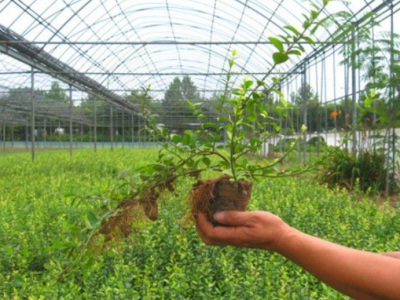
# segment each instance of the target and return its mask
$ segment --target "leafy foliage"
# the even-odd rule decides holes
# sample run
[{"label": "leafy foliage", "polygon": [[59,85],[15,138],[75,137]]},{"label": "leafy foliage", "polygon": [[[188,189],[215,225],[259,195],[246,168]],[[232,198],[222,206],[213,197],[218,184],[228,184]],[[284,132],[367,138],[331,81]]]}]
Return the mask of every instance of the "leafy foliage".
[{"label": "leafy foliage", "polygon": [[[293,148],[289,148],[286,154],[281,157],[270,162],[261,163],[250,158],[258,154],[266,140],[280,130],[279,122],[267,109],[265,103],[272,94],[276,95],[280,103],[276,105],[274,113],[279,117],[285,116],[288,106],[283,94],[279,89],[280,77],[269,78],[275,68],[289,59],[293,55],[301,55],[305,51],[301,43],[305,41],[313,45],[313,41],[309,35],[321,25],[317,19],[326,6],[325,1],[321,7],[315,6],[308,16],[304,16],[305,21],[300,31],[291,26],[287,26],[288,35],[268,38],[278,51],[272,55],[273,64],[262,80],[254,80],[246,76],[238,87],[232,86],[231,79],[237,58],[236,50],[232,51],[232,55],[228,60],[228,66],[224,92],[218,98],[213,109],[216,113],[215,120],[206,120],[201,108],[202,104],[188,99],[189,95],[195,97],[196,93],[191,84],[190,78],[186,78],[181,82],[179,78],[175,78],[165,96],[165,103],[187,100],[193,114],[197,116],[199,126],[191,130],[186,130],[181,134],[160,126],[149,110],[142,115],[147,121],[147,130],[153,135],[155,140],[163,140],[156,162],[148,165],[138,170],[137,177],[131,185],[133,197],[146,206],[149,202],[149,194],[153,204],[166,190],[173,192],[176,188],[176,182],[178,178],[190,176],[199,179],[201,174],[219,173],[230,178],[234,182],[241,180],[253,180],[268,177],[290,176],[300,171],[295,169],[278,170],[275,166],[284,159]],[[221,133],[224,133],[224,142],[221,144]],[[272,132],[265,129],[274,128]],[[303,125],[302,132],[307,129]]]},{"label": "leafy foliage", "polygon": [[[376,151],[376,152],[365,150],[357,154],[353,154],[347,149],[342,149],[338,147],[332,147],[327,149],[320,161],[320,169],[317,178],[320,182],[326,184],[330,187],[333,188],[337,186],[352,190],[356,188],[364,192],[381,192],[385,190],[386,182],[386,161],[384,153]],[[390,192],[393,193],[397,191],[397,187],[392,184]]]},{"label": "leafy foliage", "polygon": [[[204,246],[192,225],[183,228],[178,221],[188,208],[183,201],[191,184],[187,178],[181,178],[176,194],[161,202],[160,219],[156,222],[141,221],[134,224],[139,230],[114,248],[95,256],[90,251],[78,252],[74,255],[69,255],[71,247],[75,247],[82,243],[98,224],[107,206],[116,205],[116,199],[129,193],[128,189],[121,189],[124,181],[132,175],[133,169],[147,164],[157,157],[156,149],[116,149],[112,151],[100,149],[95,153],[91,150],[76,150],[73,157],[62,151],[39,152],[35,165],[31,163],[29,153],[6,154],[0,156],[0,291],[1,299],[246,299],[348,299],[327,286],[317,281],[303,270],[276,254],[263,251],[238,249],[230,247],[218,248]],[[308,233],[351,247],[378,252],[398,249],[400,218],[398,212],[385,206],[380,208],[368,201],[355,201],[337,189],[330,190],[297,178],[282,178],[273,180],[262,180],[254,186],[251,209],[269,210],[279,215],[290,224]],[[70,266],[69,273],[62,273],[66,265]]]}]

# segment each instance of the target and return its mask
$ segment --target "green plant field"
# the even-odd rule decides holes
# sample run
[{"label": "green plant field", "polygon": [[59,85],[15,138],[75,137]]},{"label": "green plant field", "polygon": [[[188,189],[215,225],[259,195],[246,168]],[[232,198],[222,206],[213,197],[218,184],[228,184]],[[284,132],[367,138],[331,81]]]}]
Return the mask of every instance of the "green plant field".
[{"label": "green plant field", "polygon": [[[104,212],[103,206],[115,204],[116,200],[127,196],[129,192],[126,181],[133,169],[156,158],[156,151],[151,149],[117,149],[113,151],[103,149],[96,152],[92,150],[77,150],[71,158],[66,151],[38,152],[36,162],[32,163],[29,153],[0,153],[0,299],[7,299],[348,299],[320,282],[292,263],[273,253],[228,247],[217,248],[204,245],[196,233],[193,224],[182,225],[180,221],[188,213],[185,199],[192,183],[189,179],[183,179],[176,196],[170,195],[160,202],[160,218],[157,222],[138,221],[136,225],[139,229],[127,239],[96,255],[86,247],[85,242],[91,230],[97,226]],[[290,224],[306,232],[347,246],[373,251],[399,250],[400,242],[400,213],[386,206],[380,207],[368,201],[355,200],[343,192],[322,187],[300,178],[283,178],[263,181],[255,184],[250,209],[268,210],[277,214]]]}]

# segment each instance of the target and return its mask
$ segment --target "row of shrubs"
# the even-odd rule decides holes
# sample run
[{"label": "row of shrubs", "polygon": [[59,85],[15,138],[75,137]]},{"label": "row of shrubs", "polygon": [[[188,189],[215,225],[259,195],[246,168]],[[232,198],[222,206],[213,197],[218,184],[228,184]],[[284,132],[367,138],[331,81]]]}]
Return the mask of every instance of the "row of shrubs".
[{"label": "row of shrubs", "polygon": [[[182,224],[181,219],[185,217],[188,209],[185,200],[193,182],[184,178],[175,193],[165,197],[161,203],[159,220],[154,222],[138,219],[135,223],[135,233],[98,253],[93,253],[85,242],[90,230],[104,213],[104,206],[129,195],[129,191],[121,187],[132,170],[155,160],[157,149],[127,149],[101,150],[95,152],[85,149],[79,150],[71,157],[67,151],[42,151],[33,165],[28,153],[11,153],[0,156],[0,208],[0,299],[146,299],[331,299],[344,300],[348,299],[316,279],[299,267],[282,257],[270,252],[230,247],[210,247],[201,242],[192,223]],[[260,180],[254,187],[249,210],[268,210],[278,215],[291,225],[305,232],[346,246],[375,252],[394,251],[399,244],[400,235],[397,229],[400,222],[400,214],[386,206],[379,207],[368,201],[354,201],[345,191],[331,190],[300,177]]]}]

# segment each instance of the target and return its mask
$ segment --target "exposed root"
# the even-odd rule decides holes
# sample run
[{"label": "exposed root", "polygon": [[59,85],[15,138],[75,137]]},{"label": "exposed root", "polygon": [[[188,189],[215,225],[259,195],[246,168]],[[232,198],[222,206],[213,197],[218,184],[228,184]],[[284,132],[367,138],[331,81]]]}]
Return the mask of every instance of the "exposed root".
[{"label": "exposed root", "polygon": [[141,213],[140,209],[140,205],[136,199],[128,199],[121,202],[117,208],[114,214],[110,216],[107,220],[103,221],[99,229],[98,233],[104,235],[105,243],[113,239],[127,237],[132,233],[132,228],[133,220],[140,218]]},{"label": "exposed root", "polygon": [[212,223],[216,224],[212,217],[216,212],[228,210],[235,210],[244,211],[246,208],[251,195],[252,183],[242,180],[235,182],[231,182],[229,176],[222,176],[218,178],[199,181],[193,185],[189,198],[192,217],[196,218],[199,212],[203,212]]}]

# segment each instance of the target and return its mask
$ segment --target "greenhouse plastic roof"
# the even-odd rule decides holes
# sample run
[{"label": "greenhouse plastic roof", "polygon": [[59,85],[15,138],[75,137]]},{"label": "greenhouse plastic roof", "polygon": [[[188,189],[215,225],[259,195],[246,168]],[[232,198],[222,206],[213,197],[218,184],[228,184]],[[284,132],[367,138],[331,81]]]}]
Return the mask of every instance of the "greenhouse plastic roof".
[{"label": "greenhouse plastic roof", "polygon": [[[63,71],[53,72],[51,76],[56,77],[62,73],[76,72],[79,78],[73,78],[77,83],[81,79],[107,91],[120,95],[150,85],[155,98],[161,98],[174,77],[189,75],[201,94],[205,96],[223,88],[227,61],[233,48],[237,51],[239,57],[235,70],[242,75],[252,75],[262,77],[271,65],[271,55],[275,47],[268,41],[268,37],[286,33],[284,25],[300,26],[303,20],[303,14],[308,15],[312,2],[320,5],[322,1],[266,0],[193,0],[189,1],[173,0],[151,0],[141,1],[105,0],[101,1],[81,0],[62,0],[44,1],[40,0],[8,1],[0,1],[0,32],[8,31],[22,39],[21,45],[31,45],[36,52],[44,53],[61,64]],[[4,40],[0,40],[1,51],[0,58],[0,89],[5,90],[10,88],[30,86],[31,63],[27,57],[11,57],[5,54],[8,46]],[[355,19],[365,13],[398,1],[366,0],[355,1],[331,1],[325,14],[344,10],[352,13]],[[43,72],[35,76],[35,88],[48,89],[53,79]],[[320,42],[329,41],[329,28],[320,28],[316,40]],[[286,72],[300,61],[301,57],[289,61],[280,67],[279,71]],[[41,66],[35,61],[35,71]],[[309,53],[314,49],[308,47]]]}]

